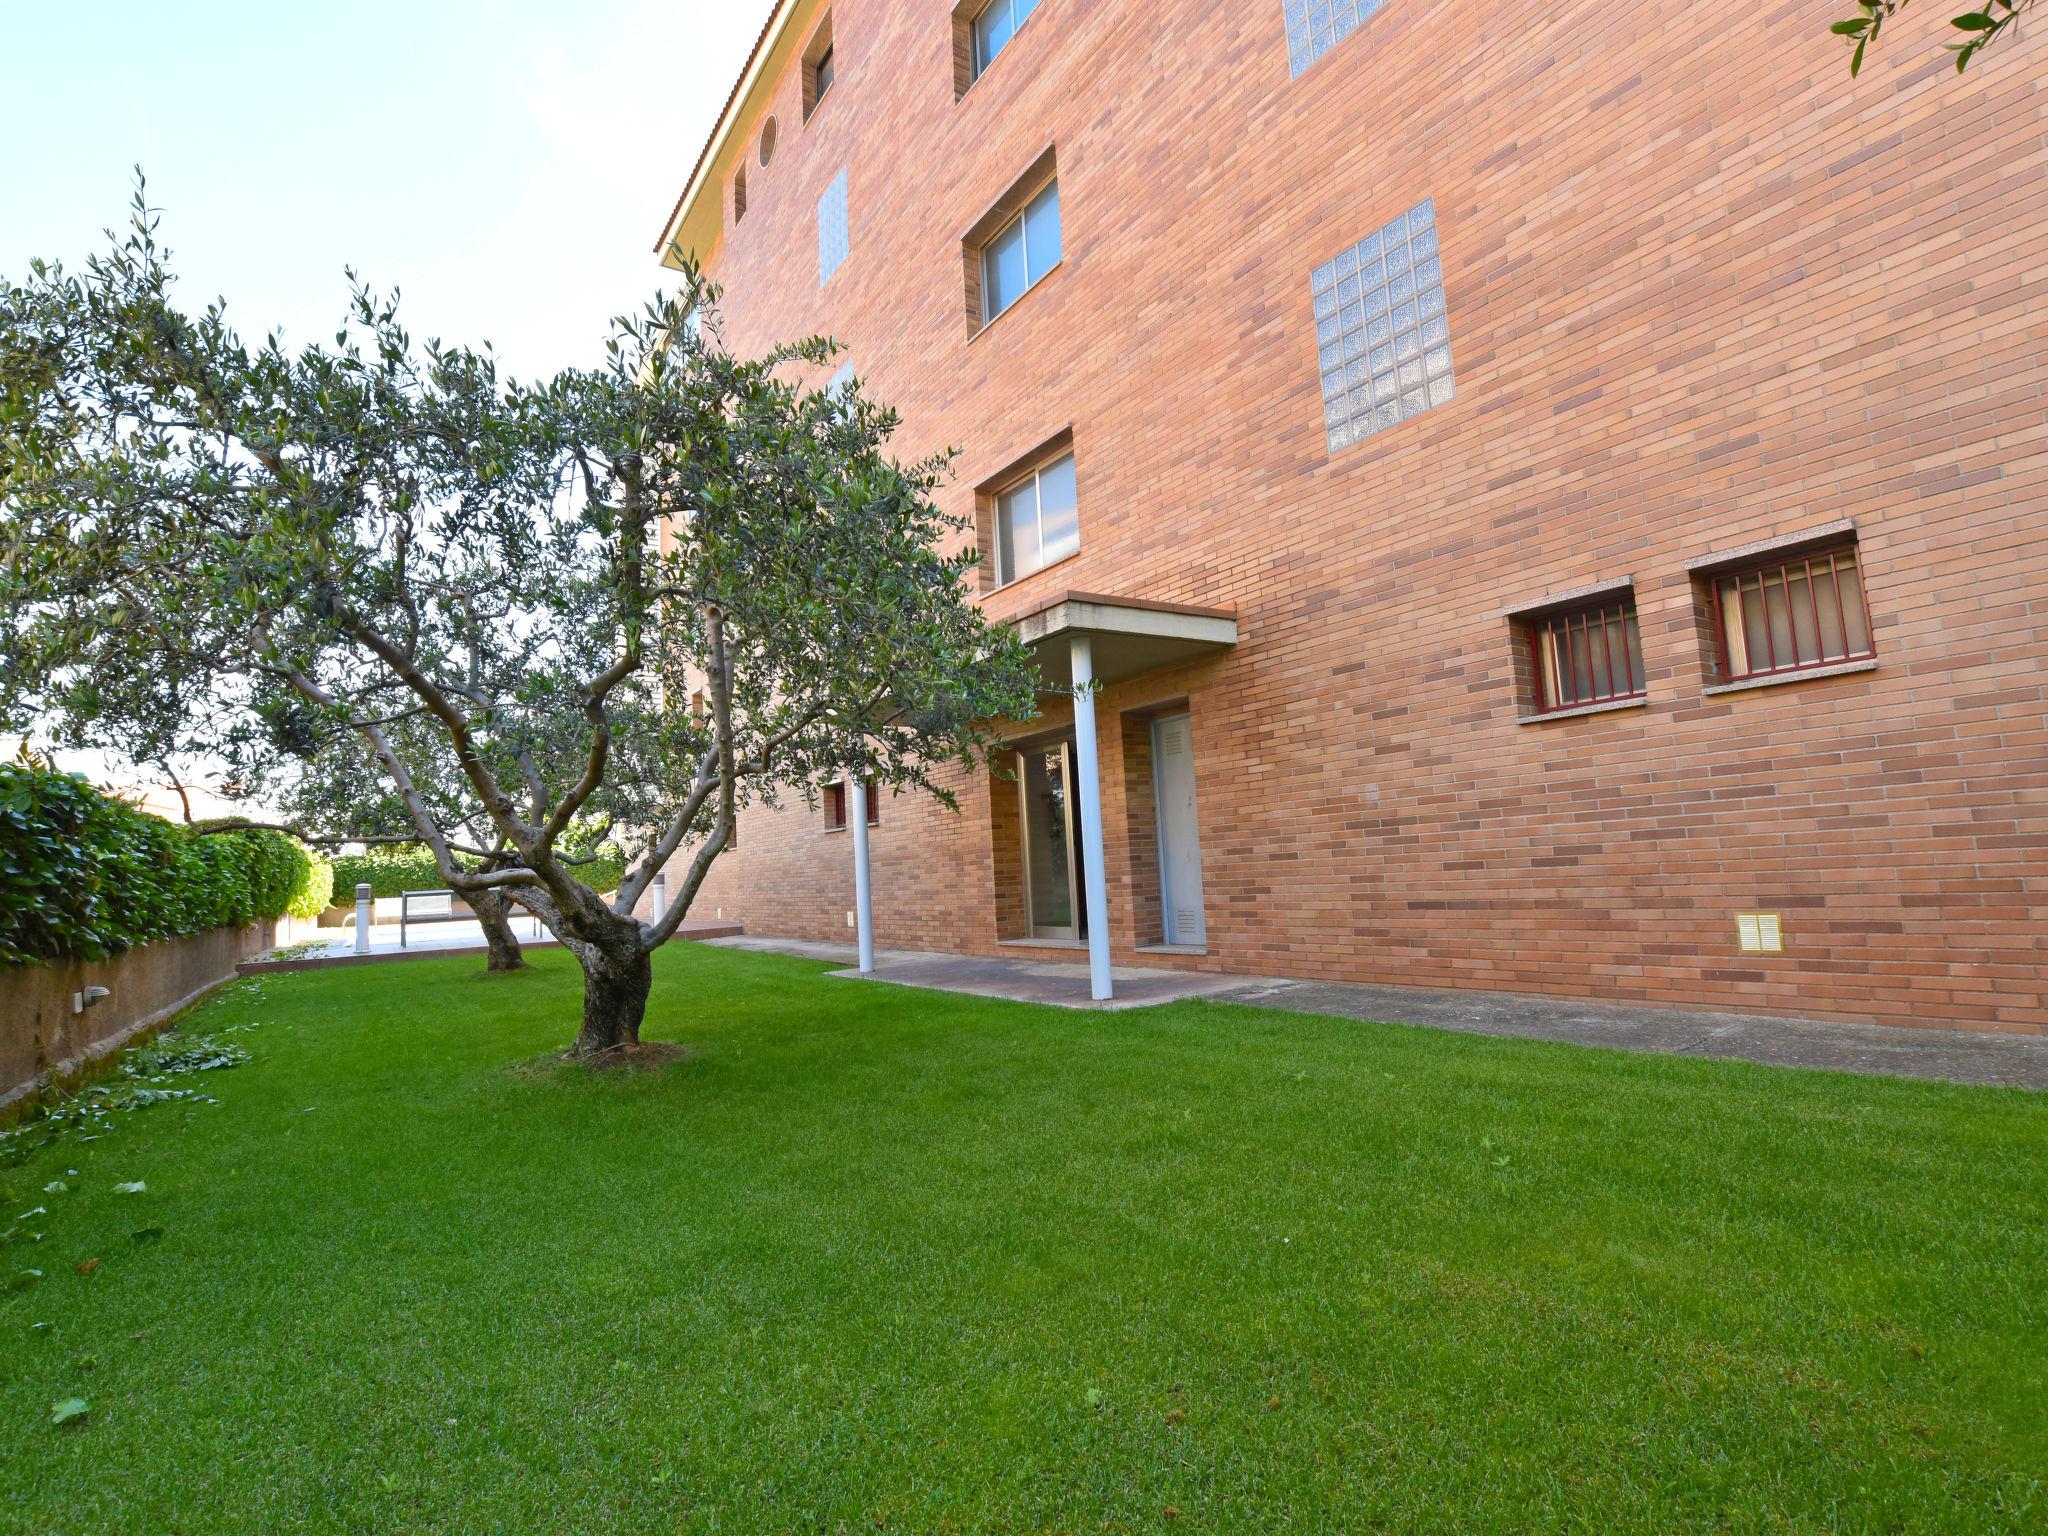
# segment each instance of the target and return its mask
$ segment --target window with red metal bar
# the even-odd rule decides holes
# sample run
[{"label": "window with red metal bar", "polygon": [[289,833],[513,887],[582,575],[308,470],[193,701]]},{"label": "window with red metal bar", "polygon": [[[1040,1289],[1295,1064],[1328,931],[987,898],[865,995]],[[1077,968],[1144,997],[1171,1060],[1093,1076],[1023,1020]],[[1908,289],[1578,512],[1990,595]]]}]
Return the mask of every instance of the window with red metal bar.
[{"label": "window with red metal bar", "polygon": [[1638,623],[1632,597],[1620,597],[1527,620],[1540,713],[1644,697],[1645,687]]},{"label": "window with red metal bar", "polygon": [[[828,828],[835,830],[843,829],[848,825],[850,796],[846,781],[837,781],[825,787],[824,803]],[[880,822],[880,805],[873,781],[867,781],[866,818],[869,826],[878,826]]]},{"label": "window with red metal bar", "polygon": [[1848,546],[1780,559],[1770,564],[1719,575],[1715,587],[1726,682],[1782,674],[1869,658],[1874,652],[1855,548]]}]

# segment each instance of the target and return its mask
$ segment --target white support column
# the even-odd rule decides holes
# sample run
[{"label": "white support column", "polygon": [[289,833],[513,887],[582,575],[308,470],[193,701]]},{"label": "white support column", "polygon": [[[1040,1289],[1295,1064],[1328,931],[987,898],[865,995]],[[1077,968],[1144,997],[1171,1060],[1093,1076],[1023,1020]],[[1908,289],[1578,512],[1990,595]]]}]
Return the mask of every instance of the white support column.
[{"label": "white support column", "polygon": [[1091,994],[1099,1002],[1113,997],[1103,844],[1100,778],[1090,637],[1076,633],[1071,640],[1071,670],[1074,687],[1075,771],[1077,776],[1082,839],[1081,861],[1084,874]]},{"label": "white support column", "polygon": [[867,795],[867,786],[860,776],[850,776],[848,783],[849,816],[851,823],[856,889],[856,919],[858,954],[858,969],[861,974],[870,974],[875,969],[872,914],[872,900]]},{"label": "white support column", "polygon": [[371,884],[362,883],[355,886],[355,953],[363,954],[370,951],[370,929],[373,900]]}]

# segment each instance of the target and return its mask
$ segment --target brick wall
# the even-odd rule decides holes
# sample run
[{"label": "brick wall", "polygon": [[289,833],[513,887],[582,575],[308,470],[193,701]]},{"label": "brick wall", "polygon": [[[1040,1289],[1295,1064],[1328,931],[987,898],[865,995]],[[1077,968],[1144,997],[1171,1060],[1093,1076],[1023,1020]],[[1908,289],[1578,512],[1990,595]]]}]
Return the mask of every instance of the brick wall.
[{"label": "brick wall", "polygon": [[[1825,0],[1712,16],[1682,5],[1393,0],[1299,79],[1291,78],[1279,0],[1048,0],[958,103],[948,14],[912,0],[834,0],[836,86],[806,125],[794,67],[741,125],[750,145],[766,109],[783,129],[773,165],[749,164],[749,217],[707,253],[737,349],[820,329],[843,339],[869,388],[904,412],[903,454],[960,446],[956,510],[999,468],[1070,427],[1078,466],[1081,554],[984,599],[992,615],[1016,616],[1064,588],[1236,608],[1243,641],[1229,656],[1110,687],[1100,698],[1107,878],[1119,960],[1141,940],[1150,835],[1122,776],[1142,712],[1184,698],[1193,712],[1209,952],[1172,963],[1303,976],[1557,992],[1666,1003],[2041,1032],[2048,1024],[2048,313],[2048,53],[2032,35],[1954,76],[1937,12],[1904,21],[1853,83]],[[1325,439],[1310,271],[1424,197],[1437,209],[1456,398],[1332,456]],[[1691,562],[1845,519],[1855,522],[1878,655],[1874,671],[1718,695]],[[873,842],[880,942],[984,949],[1015,929],[1015,785],[973,779],[957,814],[889,798]],[[1526,725],[1510,613],[1615,578],[1633,578],[1649,692],[1644,708]],[[848,841],[803,809],[754,810],[699,902],[760,931],[843,938],[852,892]],[[971,340],[961,327],[962,235],[1049,145],[1057,147],[1065,259],[1040,286]],[[852,254],[827,286],[817,284],[816,199],[847,165]],[[1734,913],[1782,912],[1785,953],[1740,955]]]}]

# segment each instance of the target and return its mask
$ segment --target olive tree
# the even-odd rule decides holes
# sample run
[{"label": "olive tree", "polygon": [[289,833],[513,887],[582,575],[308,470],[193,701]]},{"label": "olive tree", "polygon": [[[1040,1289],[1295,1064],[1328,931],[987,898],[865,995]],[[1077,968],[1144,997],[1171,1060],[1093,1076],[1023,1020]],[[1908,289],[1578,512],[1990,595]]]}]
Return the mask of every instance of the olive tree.
[{"label": "olive tree", "polygon": [[[218,301],[195,315],[179,308],[155,218],[138,190],[131,228],[76,273],[40,262],[0,296],[0,713],[139,760],[207,755],[331,832],[362,832],[373,800],[400,811],[457,892],[534,913],[582,965],[586,993],[575,1053],[591,1057],[637,1042],[656,948],[674,934],[749,801],[804,795],[846,773],[951,798],[954,770],[989,760],[993,720],[1034,712],[1033,669],[1016,637],[985,622],[969,594],[962,522],[933,503],[948,460],[896,461],[886,450],[898,418],[861,392],[805,389],[835,350],[817,338],[742,360],[718,344],[714,291],[697,279],[614,325],[607,365],[525,385],[502,376],[490,349],[413,343],[389,298],[355,283],[349,316],[328,347],[242,342]],[[626,852],[625,872],[610,900],[579,878],[575,852],[595,830]],[[656,873],[677,862],[680,877],[659,920],[634,915]]]},{"label": "olive tree", "polygon": [[[1978,53],[2005,35],[2017,33],[2021,17],[2032,10],[2035,0],[1985,0],[1981,6],[1950,17],[1949,26],[1961,36],[1944,46],[1955,55],[1957,72],[1963,72]],[[1869,46],[1877,41],[1887,21],[1905,9],[1910,0],[1857,0],[1855,14],[1835,23],[1830,30],[1851,43],[1850,71],[1853,76],[1859,73]]]}]

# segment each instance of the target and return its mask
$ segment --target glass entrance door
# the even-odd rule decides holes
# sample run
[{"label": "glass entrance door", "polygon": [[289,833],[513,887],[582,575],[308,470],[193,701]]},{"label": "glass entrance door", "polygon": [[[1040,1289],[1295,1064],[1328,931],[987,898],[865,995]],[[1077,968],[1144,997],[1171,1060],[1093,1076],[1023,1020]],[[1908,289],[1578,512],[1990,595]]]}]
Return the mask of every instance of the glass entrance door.
[{"label": "glass entrance door", "polygon": [[1031,936],[1040,938],[1079,939],[1087,937],[1087,919],[1079,859],[1078,803],[1073,790],[1071,743],[1061,742],[1017,753],[1017,770],[1021,796],[1023,856]]}]

